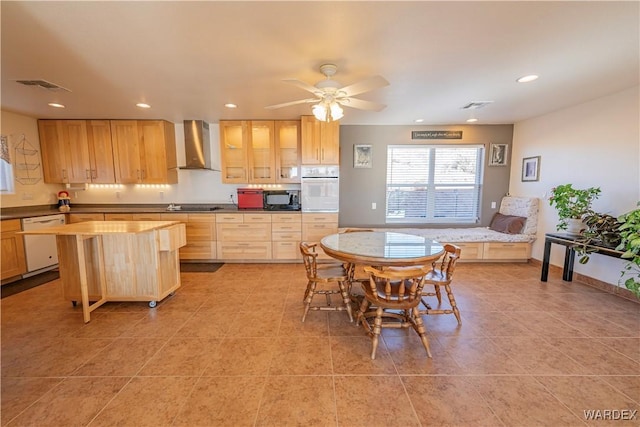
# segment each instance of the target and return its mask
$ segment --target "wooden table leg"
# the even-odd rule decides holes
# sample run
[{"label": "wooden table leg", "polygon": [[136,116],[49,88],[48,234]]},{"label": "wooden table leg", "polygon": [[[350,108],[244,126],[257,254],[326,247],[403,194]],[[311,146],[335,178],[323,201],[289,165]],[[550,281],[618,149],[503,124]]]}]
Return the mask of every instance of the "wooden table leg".
[{"label": "wooden table leg", "polygon": [[[106,276],[104,260],[104,255],[101,236],[89,236],[77,235],[76,240],[78,263],[78,270],[80,282],[80,286],[82,301],[83,316],[85,324],[90,321],[90,312],[96,309],[107,301],[106,296]],[[87,266],[86,262],[85,241],[90,239],[96,239],[98,252],[98,276],[100,283],[101,299],[90,306],[89,302]]]}]

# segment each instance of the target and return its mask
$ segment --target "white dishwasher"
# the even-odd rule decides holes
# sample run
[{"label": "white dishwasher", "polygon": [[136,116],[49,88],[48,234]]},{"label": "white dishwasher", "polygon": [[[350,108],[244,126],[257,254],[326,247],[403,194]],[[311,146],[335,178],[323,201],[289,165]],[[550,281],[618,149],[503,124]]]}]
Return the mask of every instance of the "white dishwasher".
[{"label": "white dishwasher", "polygon": [[[56,237],[53,235],[24,235],[25,248],[27,267],[28,272],[22,277],[29,277],[44,271],[50,270],[56,268],[58,264],[58,258],[56,242]],[[65,224],[65,214],[56,214],[43,216],[26,218],[22,218],[22,227],[23,231],[39,230],[41,229]]]}]

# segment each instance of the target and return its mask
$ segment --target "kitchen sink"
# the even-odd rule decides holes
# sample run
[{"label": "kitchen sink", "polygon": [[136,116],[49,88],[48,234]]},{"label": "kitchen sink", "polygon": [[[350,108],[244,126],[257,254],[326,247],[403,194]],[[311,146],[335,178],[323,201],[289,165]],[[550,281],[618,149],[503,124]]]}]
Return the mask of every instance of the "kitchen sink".
[{"label": "kitchen sink", "polygon": [[213,211],[222,209],[222,207],[214,206],[215,207],[203,206],[186,206],[174,205],[172,204],[167,207],[168,212],[169,211],[181,211],[202,212]]}]

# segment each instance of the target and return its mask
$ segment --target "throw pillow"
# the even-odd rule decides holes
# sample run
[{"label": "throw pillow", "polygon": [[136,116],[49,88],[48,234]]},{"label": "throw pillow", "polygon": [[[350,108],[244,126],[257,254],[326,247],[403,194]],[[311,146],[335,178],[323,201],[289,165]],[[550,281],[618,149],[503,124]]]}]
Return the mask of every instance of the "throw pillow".
[{"label": "throw pillow", "polygon": [[489,227],[492,230],[508,234],[520,234],[523,228],[526,221],[525,217],[506,215],[500,213],[496,213],[493,218]]}]

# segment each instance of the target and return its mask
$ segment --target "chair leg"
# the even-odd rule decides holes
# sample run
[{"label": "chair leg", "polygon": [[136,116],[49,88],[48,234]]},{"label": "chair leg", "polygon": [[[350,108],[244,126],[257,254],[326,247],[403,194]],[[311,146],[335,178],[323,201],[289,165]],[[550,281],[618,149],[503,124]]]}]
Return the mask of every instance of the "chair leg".
[{"label": "chair leg", "polygon": [[445,287],[449,301],[455,316],[459,325],[461,325],[461,318],[459,310],[456,303],[455,298],[451,290],[451,289],[450,285],[445,285]]},{"label": "chair leg", "polygon": [[344,304],[349,317],[350,322],[353,322],[353,316],[350,296],[344,281],[339,281],[338,283]]},{"label": "chair leg", "polygon": [[438,301],[438,305],[440,306],[442,302],[441,292],[440,287],[439,285],[434,285],[435,291],[436,296]]},{"label": "chair leg", "polygon": [[360,307],[357,313],[356,321],[355,322],[355,326],[357,326],[361,324],[361,322],[367,321],[364,315],[369,307],[370,303],[365,299],[363,299],[360,305]]},{"label": "chair leg", "polygon": [[310,281],[304,302],[305,307],[304,308],[304,314],[303,312],[302,322],[304,322],[308,313],[310,309],[313,298],[317,284],[314,282]]},{"label": "chair leg", "polygon": [[420,337],[421,340],[429,358],[432,358],[432,355],[430,351],[430,347],[428,339],[426,335],[426,332],[418,307],[414,307],[412,310],[413,324],[414,328]]},{"label": "chair leg", "polygon": [[381,334],[382,324],[382,320],[383,308],[379,306],[376,310],[376,316],[374,322],[372,341],[372,345],[371,360],[375,359],[377,347],[379,342],[379,338]]}]

